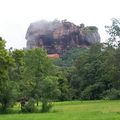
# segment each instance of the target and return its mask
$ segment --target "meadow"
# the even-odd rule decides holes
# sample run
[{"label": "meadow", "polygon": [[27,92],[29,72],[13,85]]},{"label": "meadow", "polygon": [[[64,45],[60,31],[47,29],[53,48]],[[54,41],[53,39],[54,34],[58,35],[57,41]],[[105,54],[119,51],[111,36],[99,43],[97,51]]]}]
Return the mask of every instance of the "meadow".
[{"label": "meadow", "polygon": [[[14,114],[1,114],[0,116],[0,120],[120,120],[120,101],[118,100],[109,101],[105,100],[106,101],[102,100],[103,101],[78,101],[62,102],[58,102],[54,103],[54,106],[50,113],[30,113],[22,114],[24,113]],[[19,106],[17,106],[13,109],[15,109],[17,110]]]}]

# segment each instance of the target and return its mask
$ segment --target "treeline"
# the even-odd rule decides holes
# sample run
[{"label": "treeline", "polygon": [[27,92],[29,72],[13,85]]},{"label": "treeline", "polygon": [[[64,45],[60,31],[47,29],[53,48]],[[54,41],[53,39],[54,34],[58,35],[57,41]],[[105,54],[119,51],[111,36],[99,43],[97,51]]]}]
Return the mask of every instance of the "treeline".
[{"label": "treeline", "polygon": [[[73,65],[68,67],[63,68],[66,73],[66,75],[70,88],[72,91],[72,98],[69,99],[85,100],[89,100],[108,99],[120,99],[120,49],[119,47],[115,48],[111,46],[108,44],[95,44],[91,46],[90,49],[84,50],[80,55],[76,57],[75,62],[74,60]],[[63,91],[62,94],[64,93]]]},{"label": "treeline", "polygon": [[[120,99],[120,45],[119,41],[120,33],[120,25],[119,20],[113,18],[113,22],[112,26],[108,26],[106,27],[108,34],[109,32],[110,37],[106,43],[95,44],[90,47],[86,49],[80,48],[75,48],[68,51],[64,54],[62,58],[55,60],[48,58],[45,50],[39,48],[28,50],[19,50],[15,49],[15,50],[11,49],[7,50],[5,47],[5,41],[0,37],[0,112],[5,113],[9,111],[18,101],[21,107],[21,112],[45,112],[49,111],[52,106],[52,101],[79,100],[86,100],[109,99]],[[40,107],[39,103],[41,101],[42,105]]]},{"label": "treeline", "polygon": [[[52,62],[47,56],[46,51],[42,49],[22,50],[14,50],[10,49],[9,51],[5,49],[5,41],[0,38],[0,112],[6,112],[18,101],[21,105],[21,112],[35,112],[39,111],[45,112],[49,110],[52,106],[52,104],[51,100],[55,100],[60,93],[60,91],[58,88],[58,78],[56,75],[56,68]],[[36,109],[35,104],[36,103],[38,107],[38,105],[40,101],[42,102],[42,106],[43,107],[38,110]]]}]

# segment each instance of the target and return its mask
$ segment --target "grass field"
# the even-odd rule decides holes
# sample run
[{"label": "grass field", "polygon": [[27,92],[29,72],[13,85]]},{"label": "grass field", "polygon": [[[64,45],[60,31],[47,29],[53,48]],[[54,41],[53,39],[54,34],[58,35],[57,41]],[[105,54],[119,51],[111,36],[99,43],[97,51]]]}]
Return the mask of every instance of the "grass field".
[{"label": "grass field", "polygon": [[41,113],[23,114],[14,114],[0,115],[0,120],[120,120],[120,101],[75,101],[73,102],[60,102],[54,103],[54,108],[51,112],[47,113]]}]

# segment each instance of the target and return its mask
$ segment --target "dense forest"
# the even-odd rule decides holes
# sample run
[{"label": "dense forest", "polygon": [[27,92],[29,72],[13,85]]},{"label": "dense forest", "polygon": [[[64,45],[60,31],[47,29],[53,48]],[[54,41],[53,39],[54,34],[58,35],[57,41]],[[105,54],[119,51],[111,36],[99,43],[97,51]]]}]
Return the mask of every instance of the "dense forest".
[{"label": "dense forest", "polygon": [[[5,41],[0,37],[0,112],[3,113],[7,112],[13,107],[16,102],[19,102],[21,106],[21,112],[45,112],[49,111],[52,106],[52,101],[59,101],[82,100],[86,100],[115,99],[120,99],[120,38],[119,40],[120,34],[120,19],[113,19],[111,26],[106,26],[106,30],[110,36],[108,40],[104,43],[94,44],[89,48],[74,48],[64,53],[63,57],[58,59],[54,59],[48,58],[46,50],[40,48],[36,48],[28,50],[24,50],[12,49],[7,50],[5,47]],[[35,106],[39,106],[40,102],[41,102],[43,107],[39,108]]]}]

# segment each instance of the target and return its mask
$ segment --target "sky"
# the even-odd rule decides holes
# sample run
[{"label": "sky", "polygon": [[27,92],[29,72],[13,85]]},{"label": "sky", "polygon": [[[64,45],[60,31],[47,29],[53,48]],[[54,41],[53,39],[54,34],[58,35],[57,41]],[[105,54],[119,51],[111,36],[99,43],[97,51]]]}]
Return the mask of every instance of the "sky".
[{"label": "sky", "polygon": [[46,20],[51,21],[55,19],[61,20],[66,19],[71,22],[75,23],[77,25],[81,25],[79,24],[83,23],[87,26],[94,26],[98,27],[100,35],[101,35],[101,41],[104,42],[107,38],[108,37],[105,31],[105,25],[110,25],[111,23],[111,19],[114,18],[120,18],[120,0],[0,0],[0,36],[7,41],[6,46],[9,50],[10,47],[21,49],[26,46],[26,41],[25,36],[27,29],[29,26],[31,22],[33,22],[41,20]]}]

